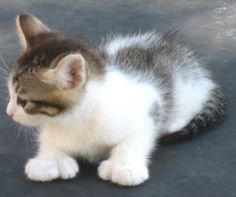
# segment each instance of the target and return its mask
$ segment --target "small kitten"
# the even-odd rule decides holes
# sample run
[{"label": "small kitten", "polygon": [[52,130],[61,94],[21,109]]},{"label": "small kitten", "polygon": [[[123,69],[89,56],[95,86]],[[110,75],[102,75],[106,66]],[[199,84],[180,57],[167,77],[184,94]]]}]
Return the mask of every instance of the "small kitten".
[{"label": "small kitten", "polygon": [[78,42],[64,37],[52,31],[36,17],[29,15],[19,15],[16,20],[17,27],[23,52],[11,70],[8,83],[10,98],[6,113],[15,121],[25,125],[36,126],[40,128],[39,137],[39,149],[37,155],[28,161],[25,168],[25,173],[29,179],[37,181],[49,181],[60,178],[67,179],[74,178],[80,169],[75,157],[85,158],[91,162],[100,162],[98,169],[98,174],[101,179],[125,186],[133,186],[141,184],[149,178],[148,167],[150,155],[156,145],[156,141],[163,139],[167,140],[183,136],[194,135],[209,124],[218,121],[223,114],[223,96],[219,87],[211,78],[209,73],[198,60],[191,51],[179,44],[174,38],[174,33],[160,34],[153,32],[141,34],[112,37],[103,42],[97,49],[93,50]]}]

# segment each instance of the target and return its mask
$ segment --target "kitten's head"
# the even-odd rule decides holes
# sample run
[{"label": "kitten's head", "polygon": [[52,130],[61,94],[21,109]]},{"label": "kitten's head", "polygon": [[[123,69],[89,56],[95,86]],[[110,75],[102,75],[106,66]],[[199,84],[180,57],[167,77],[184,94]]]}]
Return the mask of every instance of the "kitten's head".
[{"label": "kitten's head", "polygon": [[22,53],[11,70],[9,77],[8,84],[10,99],[7,108],[7,114],[17,122],[27,125],[41,125],[55,117],[66,112],[79,102],[82,97],[84,91],[88,80],[93,79],[97,79],[103,76],[104,71],[104,67],[101,59],[91,52],[87,47],[51,31],[48,27],[35,17],[30,15],[19,15],[16,20],[17,29],[22,46]]}]

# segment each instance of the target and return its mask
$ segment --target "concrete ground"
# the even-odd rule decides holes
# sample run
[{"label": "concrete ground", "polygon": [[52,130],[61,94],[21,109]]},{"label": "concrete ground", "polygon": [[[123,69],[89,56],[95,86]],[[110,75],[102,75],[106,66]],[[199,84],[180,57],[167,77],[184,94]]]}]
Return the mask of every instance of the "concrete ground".
[{"label": "concrete ground", "polygon": [[179,36],[183,43],[195,50],[208,64],[215,76],[226,92],[228,103],[227,117],[223,123],[212,131],[193,140],[160,147],[153,155],[153,159],[150,170],[151,178],[145,184],[135,188],[123,188],[101,181],[96,174],[96,167],[85,163],[81,164],[81,172],[76,179],[68,181],[56,181],[49,183],[36,183],[26,180],[24,174],[24,165],[28,158],[32,156],[36,145],[24,133],[22,127],[16,127],[5,114],[7,96],[4,96],[4,90],[0,90],[1,99],[0,108],[0,197],[42,197],[53,196],[60,197],[64,196],[103,197],[113,196],[142,197],[177,197],[221,197],[236,196],[236,126],[235,122],[236,104],[236,11],[236,2],[228,0],[177,0],[148,0],[144,1],[138,0],[102,0],[98,1],[92,0],[47,0],[4,0],[0,0],[0,52],[7,64],[11,66],[19,52],[19,44],[15,28],[15,18],[18,13],[30,13],[36,15],[51,27],[60,32],[71,37],[90,43],[98,43],[100,39],[110,33],[124,33],[150,30],[165,31],[175,29],[179,30]]}]

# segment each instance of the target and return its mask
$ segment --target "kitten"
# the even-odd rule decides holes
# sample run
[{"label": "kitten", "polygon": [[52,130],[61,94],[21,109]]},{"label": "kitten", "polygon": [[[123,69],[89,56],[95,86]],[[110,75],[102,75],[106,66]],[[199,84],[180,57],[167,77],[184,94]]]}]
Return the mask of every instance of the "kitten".
[{"label": "kitten", "polygon": [[153,32],[142,34],[112,37],[101,44],[99,48],[93,50],[78,42],[64,37],[52,31],[36,17],[29,15],[19,15],[16,20],[17,27],[23,52],[11,70],[8,83],[10,99],[7,109],[7,113],[13,120],[22,124],[40,127],[39,138],[39,149],[37,155],[28,161],[25,168],[25,173],[29,179],[37,181],[50,181],[58,178],[67,179],[74,178],[79,171],[79,166],[74,157],[84,158],[91,162],[100,162],[98,169],[98,174],[101,179],[125,186],[134,186],[142,183],[149,178],[148,166],[150,155],[156,145],[157,140],[181,136],[193,135],[212,122],[216,122],[223,114],[223,96],[219,87],[211,78],[209,73],[198,60],[191,51],[180,45],[174,38],[173,33],[159,34]]}]

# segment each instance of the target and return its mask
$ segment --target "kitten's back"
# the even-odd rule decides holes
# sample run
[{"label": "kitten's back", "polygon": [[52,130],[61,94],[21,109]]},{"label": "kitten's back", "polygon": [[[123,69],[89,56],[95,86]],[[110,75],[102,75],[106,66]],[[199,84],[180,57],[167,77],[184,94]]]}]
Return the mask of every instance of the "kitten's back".
[{"label": "kitten's back", "polygon": [[164,125],[164,130],[168,137],[162,138],[165,142],[170,141],[188,136],[193,136],[211,123],[217,121],[223,114],[223,110],[224,106],[223,102],[224,98],[220,89],[211,78],[209,72],[194,55],[192,51],[181,45],[175,38],[175,32],[169,32],[165,34],[157,34],[153,32],[142,34],[137,34],[133,36],[118,36],[108,39],[103,48],[105,53],[106,60],[108,65],[111,70],[118,70],[128,78],[139,83],[148,83],[156,88],[161,94],[163,98],[161,110],[160,106],[155,118],[161,118]]}]

